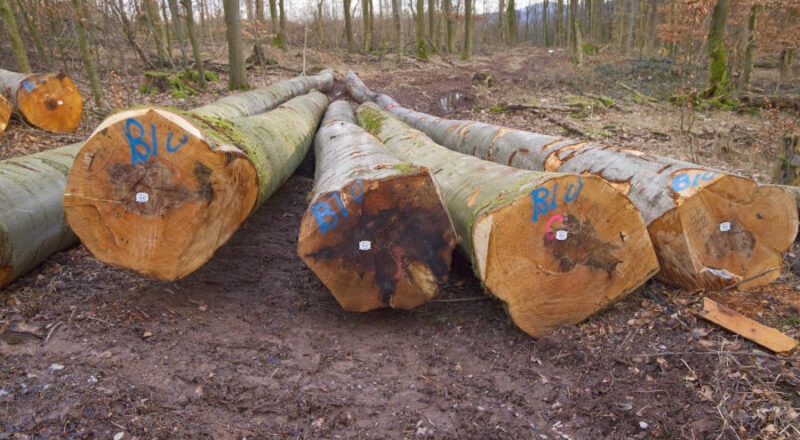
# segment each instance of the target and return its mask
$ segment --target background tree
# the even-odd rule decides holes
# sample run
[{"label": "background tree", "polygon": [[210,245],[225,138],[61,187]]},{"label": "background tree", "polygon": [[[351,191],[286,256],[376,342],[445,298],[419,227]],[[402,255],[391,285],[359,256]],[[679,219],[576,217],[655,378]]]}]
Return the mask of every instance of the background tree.
[{"label": "background tree", "polygon": [[473,41],[472,43],[473,21],[473,8],[474,0],[464,0],[465,15],[464,26],[464,40],[463,49],[461,57],[462,60],[470,60],[472,57],[472,49]]},{"label": "background tree", "polygon": [[709,74],[708,87],[705,92],[706,96],[714,97],[723,96],[728,93],[727,54],[724,38],[730,0],[717,0],[712,16],[708,39]]},{"label": "background tree", "polygon": [[244,47],[241,30],[240,9],[239,0],[224,0],[223,4],[226,26],[226,31],[229,53],[230,76],[229,83],[229,89],[244,89],[248,87],[245,65]]},{"label": "background tree", "polygon": [[82,0],[72,0],[74,14],[78,36],[79,50],[90,81],[91,88],[95,103],[98,109],[105,110],[105,106],[103,100],[104,95],[96,69],[93,57],[90,50],[87,37],[86,26],[89,21],[88,17],[83,14]]},{"label": "background tree", "polygon": [[416,57],[422,60],[427,60],[428,58],[425,41],[425,27],[424,0],[416,0],[415,30]]},{"label": "background tree", "polygon": [[11,45],[14,58],[17,66],[17,70],[22,73],[30,73],[31,69],[19,30],[15,16],[9,0],[0,0],[0,14],[6,27]]}]

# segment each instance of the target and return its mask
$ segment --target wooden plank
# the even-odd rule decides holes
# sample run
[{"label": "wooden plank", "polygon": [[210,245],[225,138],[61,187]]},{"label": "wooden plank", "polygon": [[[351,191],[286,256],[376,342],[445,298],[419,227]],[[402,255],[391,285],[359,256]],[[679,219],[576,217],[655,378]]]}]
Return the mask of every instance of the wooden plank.
[{"label": "wooden plank", "polygon": [[773,328],[761,324],[735,311],[708,298],[704,298],[703,310],[700,314],[700,316],[728,330],[754,342],[777,353],[787,352],[795,349],[798,345],[798,341]]}]

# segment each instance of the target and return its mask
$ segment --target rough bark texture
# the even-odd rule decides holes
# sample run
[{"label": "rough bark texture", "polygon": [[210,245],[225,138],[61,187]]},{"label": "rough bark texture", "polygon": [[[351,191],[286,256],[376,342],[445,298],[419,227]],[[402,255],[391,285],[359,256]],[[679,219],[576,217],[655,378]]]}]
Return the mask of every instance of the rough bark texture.
[{"label": "rough bark texture", "polygon": [[447,277],[456,240],[455,232],[436,185],[427,169],[403,163],[389,152],[380,141],[357,125],[350,105],[343,100],[330,105],[315,139],[316,172],[315,185],[310,204],[302,220],[298,242],[298,254],[326,285],[344,309],[352,311],[365,311],[385,307],[411,309],[436,296],[439,283]]},{"label": "rough bark texture", "polygon": [[67,174],[75,156],[83,144],[79,143],[27,156],[0,161],[0,289],[37,266],[52,254],[78,243],[78,239],[66,224],[61,200],[65,185]]},{"label": "rough bark texture", "polygon": [[370,132],[379,137],[392,152],[411,163],[429,168],[437,180],[457,232],[461,238],[460,247],[472,261],[476,274],[491,292],[506,303],[512,319],[522,330],[535,337],[544,336],[560,326],[579,322],[629,293],[656,273],[658,266],[644,223],[632,203],[610,185],[597,177],[536,172],[495,164],[449,150],[436,144],[428,137],[378,108],[374,103],[364,103],[358,110],[359,122]]},{"label": "rough bark texture", "polygon": [[4,132],[8,124],[11,115],[13,111],[13,106],[11,102],[0,93],[0,133]]},{"label": "rough bark texture", "polygon": [[13,9],[10,4],[9,0],[0,0],[0,16],[5,24],[7,34],[11,44],[12,50],[16,63],[18,69],[23,72],[30,73],[31,69],[18,27]]},{"label": "rough bark texture", "polygon": [[197,108],[191,112],[205,118],[209,117],[222,119],[257,114],[274,108],[291,97],[306,93],[312,89],[316,89],[325,92],[332,88],[334,79],[333,72],[329,70],[324,70],[318,74],[311,76],[299,76],[288,80],[282,81],[266,87],[225,97],[211,104]]},{"label": "rough bark texture", "polygon": [[181,0],[182,3],[186,11],[186,20],[187,32],[190,42],[192,48],[192,52],[198,74],[198,87],[202,90],[207,90],[207,84],[204,63],[201,55],[199,42],[196,33],[194,19],[194,14],[192,6],[192,0]]},{"label": "rough bark texture", "polygon": [[288,178],[305,155],[327,104],[326,95],[313,91],[306,95],[295,98],[273,111],[253,116],[224,120],[187,113],[181,115],[162,109],[145,108],[121,112],[109,118],[100,125],[78,154],[68,177],[64,200],[67,221],[89,250],[101,261],[131,269],[154,278],[172,280],[185,276],[201,266],[228,240],[246,218]]},{"label": "rough bark texture", "polygon": [[631,199],[643,216],[661,264],[660,280],[683,287],[715,289],[738,284],[742,289],[765,284],[777,278],[782,262],[781,253],[789,249],[797,232],[798,224],[797,208],[792,197],[782,190],[772,187],[759,187],[753,180],[694,164],[615,147],[543,135],[471,121],[446,120],[401,107],[390,97],[373,93],[351,72],[347,78],[348,89],[357,101],[373,100],[416,128],[424,131],[440,144],[461,152],[519,168],[595,175],[614,185]]},{"label": "rough bark texture", "polygon": [[96,105],[98,109],[104,109],[103,96],[103,92],[95,66],[94,58],[90,50],[87,35],[86,24],[90,18],[84,16],[80,0],[73,0],[73,8],[76,18],[76,26],[78,34],[79,51],[88,75],[93,97]]},{"label": "rough bark texture", "polygon": [[245,66],[244,44],[241,31],[241,24],[239,6],[239,0],[224,0],[223,4],[226,26],[226,36],[228,44],[230,72],[229,89],[233,90],[244,89],[248,88],[247,78]]},{"label": "rough bark texture", "polygon": [[758,20],[758,14],[762,5],[756,3],[751,6],[751,12],[748,19],[747,30],[747,35],[746,46],[743,61],[742,76],[741,78],[740,89],[744,91],[749,91],[750,89],[751,78],[756,46],[756,32]]},{"label": "rough bark texture", "polygon": [[81,121],[83,100],[72,80],[63,73],[23,74],[0,69],[0,90],[15,106],[20,115],[29,123],[41,129],[57,132],[71,132],[77,129]]},{"label": "rough bark texture", "polygon": [[727,51],[724,40],[726,23],[729,9],[730,0],[718,0],[714,8],[708,37],[709,77],[708,87],[704,94],[710,97],[722,96],[727,94],[729,86],[727,72],[728,63],[727,58]]},{"label": "rough bark texture", "polygon": [[473,36],[472,38],[473,30],[473,14],[474,0],[464,0],[464,9],[465,13],[464,18],[464,44],[461,57],[462,60],[469,60],[472,58]]}]

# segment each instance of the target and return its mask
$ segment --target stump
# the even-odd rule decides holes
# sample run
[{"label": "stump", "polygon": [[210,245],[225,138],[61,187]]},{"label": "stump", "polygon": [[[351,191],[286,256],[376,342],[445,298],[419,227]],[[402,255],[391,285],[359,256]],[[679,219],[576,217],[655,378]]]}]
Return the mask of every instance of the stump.
[{"label": "stump", "polygon": [[326,95],[313,91],[308,94],[292,99],[273,111],[253,116],[224,120],[198,116],[195,112],[179,113],[162,109],[148,108],[123,111],[107,119],[95,131],[78,154],[68,176],[64,199],[66,220],[89,250],[100,260],[159,279],[170,280],[181,278],[203,265],[232,235],[247,217],[271,195],[289,177],[305,155],[327,104]]},{"label": "stump", "polygon": [[424,134],[409,127],[372,103],[365,103],[358,108],[358,120],[365,129],[379,138],[397,156],[416,165],[428,167],[439,184],[460,241],[460,248],[472,261],[475,272],[490,292],[506,303],[512,320],[525,332],[535,337],[546,335],[562,325],[578,323],[633,291],[657,272],[658,263],[641,216],[630,201],[602,179],[592,176],[527,171],[489,162],[449,150],[436,144]]},{"label": "stump", "polygon": [[73,132],[79,127],[82,115],[82,98],[77,88],[71,79],[62,73],[25,74],[12,72],[0,69],[0,89],[11,101],[22,118],[33,126],[46,130],[56,132]]},{"label": "stump", "polygon": [[347,87],[356,99],[374,101],[393,114],[431,136],[433,140],[456,151],[519,168],[541,171],[566,172],[598,176],[613,185],[630,199],[640,211],[650,233],[661,267],[658,278],[667,283],[690,289],[717,289],[732,286],[749,288],[768,283],[779,277],[783,253],[792,245],[798,229],[798,215],[795,200],[780,188],[759,186],[751,179],[690,163],[616,147],[516,130],[473,121],[446,120],[402,107],[390,97],[372,92],[351,72],[347,77]]},{"label": "stump", "polygon": [[385,307],[408,309],[416,307],[437,295],[439,284],[447,277],[456,240],[456,235],[437,186],[427,169],[402,162],[388,151],[381,142],[358,126],[348,102],[338,101],[330,105],[315,139],[316,172],[314,189],[309,207],[302,218],[298,243],[298,254],[323,282],[346,311],[365,311]]}]

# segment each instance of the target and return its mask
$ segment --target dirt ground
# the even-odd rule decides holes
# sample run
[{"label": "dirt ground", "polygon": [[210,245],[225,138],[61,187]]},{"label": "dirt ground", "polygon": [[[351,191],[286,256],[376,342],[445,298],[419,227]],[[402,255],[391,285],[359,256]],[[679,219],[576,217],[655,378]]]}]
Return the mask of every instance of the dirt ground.
[{"label": "dirt ground", "polygon": [[[787,270],[774,285],[745,292],[686,292],[652,281],[616,305],[577,326],[565,327],[537,341],[513,327],[501,304],[485,295],[463,256],[455,256],[451,275],[438,298],[413,311],[382,310],[363,314],[345,313],[296,254],[298,228],[313,181],[308,165],[289,180],[202,269],[175,283],[159,282],[97,262],[82,245],[59,254],[0,293],[0,438],[129,438],[520,439],[678,438],[693,439],[800,438],[800,359],[797,354],[777,356],[696,316],[704,294],[796,337],[800,336],[800,278]],[[664,101],[671,92],[698,87],[661,64],[622,59],[575,69],[560,52],[521,48],[465,63],[410,61],[398,69],[392,57],[310,54],[311,63],[332,66],[340,79],[349,68],[358,72],[369,87],[392,95],[402,104],[440,115],[487,121],[559,135],[566,122],[592,139],[717,166],[768,181],[784,132],[798,132],[797,116],[775,111],[739,112],[681,108]],[[0,141],[2,158],[81,140],[100,122],[90,105],[80,133],[57,137],[15,123]],[[165,96],[142,96],[111,81],[106,86],[120,107],[147,102],[190,108],[225,93],[221,85],[203,97],[177,102]],[[504,111],[500,104],[529,103],[554,106],[589,101],[578,115]],[[294,75],[293,71],[251,71],[255,86]],[[495,87],[472,84],[473,73],[491,70],[499,81]],[[280,58],[281,66],[295,66],[299,59],[291,51]],[[600,105],[591,95],[610,96],[614,105]],[[658,98],[658,102],[643,100],[630,90]],[[330,96],[342,96],[344,89],[339,83]],[[785,258],[791,263],[797,248]]]}]

